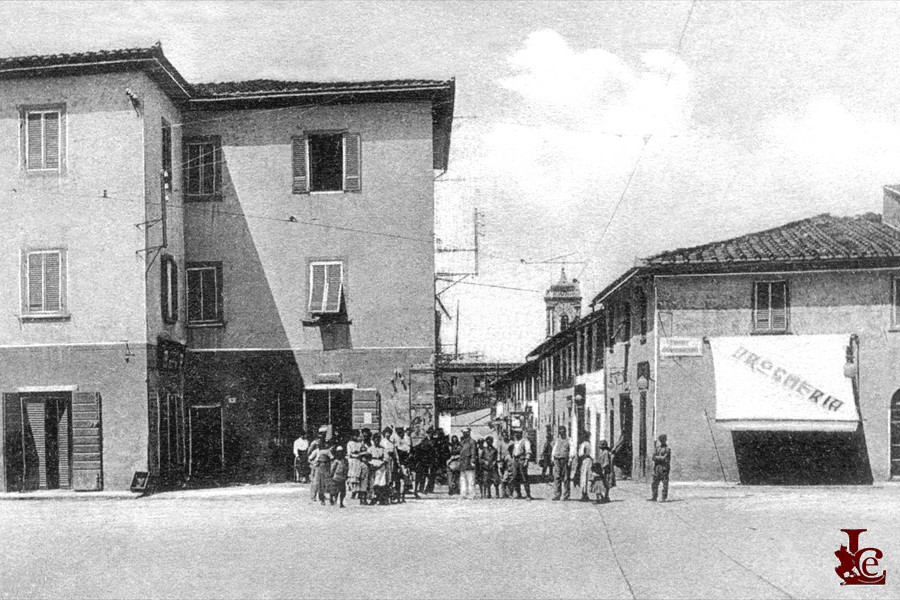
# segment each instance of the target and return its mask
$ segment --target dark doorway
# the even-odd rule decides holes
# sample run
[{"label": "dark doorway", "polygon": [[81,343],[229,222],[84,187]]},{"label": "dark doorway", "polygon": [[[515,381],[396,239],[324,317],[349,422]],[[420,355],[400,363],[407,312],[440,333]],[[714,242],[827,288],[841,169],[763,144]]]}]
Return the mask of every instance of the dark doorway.
[{"label": "dark doorway", "polygon": [[756,485],[805,485],[872,484],[872,476],[864,438],[861,432],[767,431],[733,431],[732,435],[741,484]]},{"label": "dark doorway", "polygon": [[208,406],[192,406],[190,410],[190,454],[189,475],[200,477],[219,473],[224,467],[223,411],[221,405],[212,405]]},{"label": "dark doorway", "polygon": [[629,395],[624,394],[619,397],[620,423],[619,437],[616,443],[618,449],[615,455],[615,465],[621,470],[623,478],[630,478],[632,474],[633,450],[633,442],[632,438],[633,430],[633,408],[632,401]]},{"label": "dark doorway", "polygon": [[891,478],[900,477],[900,390],[894,394],[891,400],[890,418],[891,462]]},{"label": "dark doorway", "polygon": [[353,427],[353,400],[352,389],[334,388],[336,389],[322,389],[306,390],[305,395],[306,427],[313,437],[322,425],[331,425],[333,438],[339,440],[347,440]]}]

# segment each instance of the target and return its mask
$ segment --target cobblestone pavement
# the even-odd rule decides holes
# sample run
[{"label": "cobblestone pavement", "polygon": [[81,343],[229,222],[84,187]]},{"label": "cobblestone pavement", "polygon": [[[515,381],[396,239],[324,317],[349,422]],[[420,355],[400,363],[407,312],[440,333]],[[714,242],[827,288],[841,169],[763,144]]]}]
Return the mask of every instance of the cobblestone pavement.
[{"label": "cobblestone pavement", "polygon": [[[668,504],[648,503],[646,485],[620,481],[610,505],[550,501],[547,486],[534,486],[536,500],[455,500],[440,494],[403,505],[338,509],[309,502],[307,487],[288,484],[167,493],[140,499],[70,497],[0,502],[0,598],[74,597],[141,598],[149,597],[244,598],[248,597],[509,598],[711,598],[900,597],[900,486],[821,488],[768,488],[732,486],[674,486]],[[840,586],[833,552],[847,540],[841,528],[866,528],[861,541],[885,551],[880,565],[888,570],[887,586]]]}]

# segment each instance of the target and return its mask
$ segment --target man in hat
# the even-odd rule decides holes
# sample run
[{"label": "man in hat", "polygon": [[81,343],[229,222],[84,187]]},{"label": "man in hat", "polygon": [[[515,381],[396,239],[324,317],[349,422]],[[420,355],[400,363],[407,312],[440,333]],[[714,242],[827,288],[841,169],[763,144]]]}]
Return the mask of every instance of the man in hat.
[{"label": "man in hat", "polygon": [[514,460],[514,467],[513,480],[517,498],[522,499],[520,486],[524,486],[527,500],[532,500],[528,471],[528,464],[532,457],[532,449],[529,440],[523,437],[523,433],[521,429],[517,429],[514,434],[515,439],[512,452]]},{"label": "man in hat", "polygon": [[327,425],[322,425],[318,431],[318,438],[310,444],[308,452],[308,459],[310,463],[312,472],[312,476],[310,488],[311,499],[314,503],[318,498],[323,505],[328,489],[331,476],[330,470],[331,450],[327,440],[329,428]]},{"label": "man in hat", "polygon": [[471,429],[467,427],[462,430],[462,436],[459,449],[459,464],[461,488],[461,497],[464,499],[474,499],[475,486],[476,462],[478,459],[478,450],[475,442],[471,437]]},{"label": "man in hat", "polygon": [[651,491],[653,496],[648,501],[657,501],[659,485],[662,484],[662,492],[661,501],[667,501],[671,455],[671,451],[667,444],[667,435],[661,434],[658,438],[658,442],[655,449],[653,459],[654,467]]},{"label": "man in hat", "polygon": [[554,442],[551,456],[553,461],[554,468],[553,472],[554,480],[554,495],[551,500],[569,500],[570,496],[569,476],[570,452],[570,444],[565,427],[561,426],[558,429],[558,436]]}]

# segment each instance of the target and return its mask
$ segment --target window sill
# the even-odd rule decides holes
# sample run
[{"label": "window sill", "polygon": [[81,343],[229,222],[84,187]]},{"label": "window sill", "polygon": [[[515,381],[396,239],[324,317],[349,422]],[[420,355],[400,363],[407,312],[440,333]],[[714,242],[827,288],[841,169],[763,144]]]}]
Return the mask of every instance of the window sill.
[{"label": "window sill", "polygon": [[191,329],[210,328],[224,328],[226,324],[224,321],[218,321],[214,322],[193,322],[195,323],[188,322],[187,327]]},{"label": "window sill", "polygon": [[59,321],[69,321],[72,316],[68,313],[48,313],[46,314],[23,314],[19,317],[21,321],[26,322],[32,321],[36,322]]},{"label": "window sill", "polygon": [[58,169],[28,169],[26,168],[22,170],[26,178],[59,178],[65,176],[65,171]]}]

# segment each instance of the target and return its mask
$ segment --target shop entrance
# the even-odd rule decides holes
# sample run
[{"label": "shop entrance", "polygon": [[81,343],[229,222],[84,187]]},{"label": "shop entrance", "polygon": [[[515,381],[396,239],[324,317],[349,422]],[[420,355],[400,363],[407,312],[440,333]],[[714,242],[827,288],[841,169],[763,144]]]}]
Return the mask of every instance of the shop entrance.
[{"label": "shop entrance", "polygon": [[732,431],[739,477],[742,484],[757,485],[808,485],[871,484],[872,478],[865,442],[861,432],[791,431]]},{"label": "shop entrance", "polygon": [[22,489],[27,490],[67,489],[72,487],[72,429],[71,398],[69,393],[47,394],[23,394],[20,399],[21,437],[22,443],[20,461],[14,477],[22,482]]},{"label": "shop entrance", "polygon": [[223,469],[225,464],[224,443],[224,431],[223,410],[220,404],[212,405],[196,405],[190,407],[189,418],[190,443],[189,452],[189,476],[198,477],[217,474]]},{"label": "shop entrance", "polygon": [[618,448],[615,454],[615,465],[621,470],[623,478],[630,478],[632,474],[633,450],[633,405],[630,395],[624,394],[619,397],[620,426],[619,438],[615,444]]},{"label": "shop entrance", "polygon": [[890,429],[891,451],[890,455],[891,463],[891,477],[896,478],[900,477],[900,390],[898,390],[891,399],[890,416]]},{"label": "shop entrance", "polygon": [[[306,389],[304,399],[305,428],[314,438],[319,428],[324,425],[330,425],[332,429],[332,438],[339,440],[347,440],[353,428],[353,389],[336,387],[329,387],[325,389]],[[366,425],[370,427],[374,424],[370,422]]]}]

